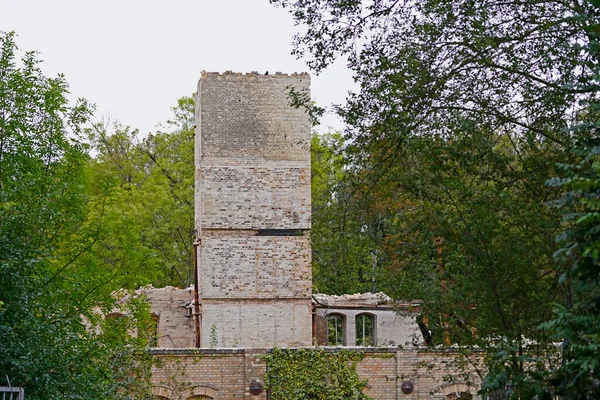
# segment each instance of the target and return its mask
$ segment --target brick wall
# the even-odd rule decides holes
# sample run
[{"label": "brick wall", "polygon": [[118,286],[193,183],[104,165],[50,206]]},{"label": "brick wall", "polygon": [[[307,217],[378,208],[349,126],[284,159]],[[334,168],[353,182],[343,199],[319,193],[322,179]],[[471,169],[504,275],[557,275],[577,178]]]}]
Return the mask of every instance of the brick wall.
[{"label": "brick wall", "polygon": [[198,85],[196,117],[196,225],[201,241],[198,258],[200,291],[202,310],[202,345],[215,342],[220,346],[238,346],[258,347],[311,345],[311,254],[308,233],[310,226],[310,121],[304,109],[290,107],[289,88],[308,94],[310,77],[306,74],[272,75],[203,72]]},{"label": "brick wall", "polygon": [[310,122],[304,110],[289,107],[288,91],[293,87],[295,91],[309,94],[310,78],[308,74],[276,74],[266,75],[255,73],[244,74],[227,72],[223,74],[203,72],[198,85],[198,95],[197,124],[201,131],[201,140],[196,143],[197,150],[201,151],[201,157],[232,158],[236,159],[241,158],[263,160],[299,161],[310,162],[309,145]]},{"label": "brick wall", "polygon": [[450,394],[454,389],[467,390],[473,394],[481,387],[481,379],[476,370],[483,371],[483,352],[475,350],[454,348],[439,348],[435,349],[405,350],[398,353],[399,376],[412,380],[421,398],[433,398],[444,399],[446,394]]},{"label": "brick wall", "polygon": [[[311,311],[302,299],[282,299],[262,301],[252,300],[223,300],[211,299],[203,302],[202,339],[202,347],[253,347],[256,342],[269,347],[280,346],[284,343],[288,346],[301,346],[311,342]],[[305,322],[309,321],[308,327]]]},{"label": "brick wall", "polygon": [[149,288],[142,288],[137,291],[139,295],[146,296],[151,308],[150,310],[156,319],[157,325],[157,347],[164,348],[184,348],[193,347],[194,333],[194,325],[190,314],[187,308],[192,300],[192,288],[182,289],[173,287],[157,288]]},{"label": "brick wall", "polygon": [[310,246],[308,236],[257,236],[249,236],[205,237],[203,251],[202,298],[305,298],[310,297],[311,289]]},{"label": "brick wall", "polygon": [[396,378],[396,353],[395,349],[371,349],[366,354],[365,358],[358,364],[357,369],[358,374],[363,378],[368,379],[368,388],[366,391],[368,395],[377,400],[393,400],[397,399],[397,391],[398,381]]},{"label": "brick wall", "polygon": [[[357,371],[362,378],[368,379],[367,394],[376,400],[398,400],[447,399],[446,396],[457,391],[465,391],[475,395],[481,384],[481,380],[475,372],[474,365],[481,369],[482,353],[475,350],[454,348],[450,349],[429,349],[419,348],[409,349],[387,348],[356,348],[365,352],[365,358],[358,364]],[[264,385],[264,376],[266,372],[266,365],[261,357],[268,350],[262,349],[173,349],[152,351],[160,361],[153,369],[152,376],[153,392],[169,399],[185,399],[194,390],[205,393],[209,398],[217,400],[229,400],[240,399],[263,400],[267,399],[266,390],[256,396],[250,393],[251,382],[257,381]],[[401,389],[402,382],[413,382],[414,390],[411,394],[404,394]],[[328,347],[326,351],[337,351]]]},{"label": "brick wall", "polygon": [[195,395],[191,394],[201,392],[206,396],[213,399],[245,399],[245,350],[230,349],[226,350],[206,350],[174,349],[172,350],[154,350],[159,362],[152,367],[152,379],[153,393],[171,400],[182,400]]},{"label": "brick wall", "polygon": [[310,123],[307,113],[301,108],[291,107],[288,95],[291,87],[300,92],[309,92],[310,78],[308,74],[270,75],[225,73],[221,74],[204,72],[198,84],[196,118],[196,225],[206,229],[230,228],[235,229],[285,228],[292,229],[310,229]]},{"label": "brick wall", "polygon": [[266,163],[249,167],[237,166],[203,166],[199,177],[202,194],[202,226],[206,229],[258,229],[262,228],[299,229],[310,229],[310,192],[310,168],[293,166],[291,162],[281,166],[271,162],[267,167]]}]

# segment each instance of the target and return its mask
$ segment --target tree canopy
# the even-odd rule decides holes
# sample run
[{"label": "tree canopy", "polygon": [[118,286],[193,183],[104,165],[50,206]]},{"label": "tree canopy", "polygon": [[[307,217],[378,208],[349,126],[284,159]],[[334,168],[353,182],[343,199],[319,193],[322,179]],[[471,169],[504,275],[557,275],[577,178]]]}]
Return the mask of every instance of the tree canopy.
[{"label": "tree canopy", "polygon": [[194,181],[193,129],[194,103],[192,97],[182,97],[173,109],[175,117],[167,123],[168,132],[158,132],[141,139],[137,130],[118,124],[111,126],[96,124],[86,131],[96,155],[89,163],[89,172],[92,178],[91,195],[91,208],[105,235],[101,238],[101,245],[95,249],[95,258],[103,262],[106,273],[125,266],[131,278],[123,286],[133,289],[143,284],[168,285],[187,287],[193,282],[192,269],[192,248]]},{"label": "tree canopy", "polygon": [[[378,268],[386,271],[374,285],[397,298],[425,299],[422,324],[432,331],[434,343],[478,344],[501,356],[490,359],[490,382],[502,375],[501,384],[486,387],[504,390],[510,386],[514,396],[542,395],[559,389],[548,380],[536,387],[525,383],[539,380],[544,369],[560,368],[547,360],[556,350],[550,341],[576,335],[580,346],[591,342],[573,329],[561,330],[565,325],[551,316],[556,303],[568,308],[583,300],[573,294],[585,276],[565,274],[570,265],[553,256],[563,245],[554,238],[576,221],[561,218],[566,209],[549,207],[549,203],[563,196],[567,186],[546,183],[564,174],[562,165],[578,165],[587,156],[573,150],[597,136],[597,32],[599,9],[596,1],[561,0],[523,1],[377,0],[373,1],[271,0],[274,5],[288,8],[297,23],[306,27],[294,40],[294,54],[305,59],[312,70],[317,74],[338,58],[345,58],[359,87],[337,109],[347,125],[342,144],[335,145],[346,164],[340,169],[349,177],[348,196],[329,196],[329,203],[346,209],[340,213],[353,219],[344,226],[355,226],[353,235],[376,231],[367,251],[378,255]],[[594,363],[587,363],[582,382],[591,382]],[[568,349],[562,353],[564,366],[576,359]],[[318,266],[320,271],[339,268],[334,262]],[[597,317],[588,313],[584,319],[597,323]],[[589,236],[580,236],[576,243],[588,243]],[[592,208],[591,199],[578,205]],[[325,273],[316,276],[318,286]]]},{"label": "tree canopy", "polygon": [[[145,398],[148,394],[147,377],[149,364],[137,351],[145,347],[144,322],[148,323],[148,306],[133,301],[121,325],[102,321],[99,311],[109,312],[115,305],[114,291],[128,279],[123,266],[108,274],[93,255],[103,236],[102,229],[101,207],[95,207],[90,188],[88,147],[83,140],[83,126],[91,115],[92,106],[83,99],[71,106],[67,99],[68,87],[64,76],[49,78],[43,74],[35,52],[26,52],[19,61],[14,33],[0,33],[0,303],[0,380],[9,379],[2,385],[23,386],[30,399],[76,398],[89,399]],[[138,337],[131,337],[127,332],[138,328]]]}]

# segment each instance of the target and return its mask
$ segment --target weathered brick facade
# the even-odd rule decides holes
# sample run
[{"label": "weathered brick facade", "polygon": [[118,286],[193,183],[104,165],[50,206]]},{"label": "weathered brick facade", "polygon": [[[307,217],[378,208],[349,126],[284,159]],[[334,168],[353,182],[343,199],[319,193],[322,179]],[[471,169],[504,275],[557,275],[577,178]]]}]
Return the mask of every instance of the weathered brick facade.
[{"label": "weathered brick facade", "polygon": [[[437,349],[361,348],[366,357],[358,364],[357,371],[361,377],[368,379],[367,394],[377,400],[413,400],[432,399],[447,400],[458,392],[468,393],[475,395],[481,383],[481,379],[475,372],[473,365],[480,366],[482,358],[481,352],[455,349]],[[223,400],[245,399],[266,400],[268,395],[265,390],[259,395],[251,395],[250,384],[255,381],[263,383],[267,365],[261,358],[268,350],[262,349],[183,349],[161,350],[152,350],[163,362],[153,368],[154,394],[175,400],[184,400],[190,398],[189,394],[194,391],[208,393],[207,398]],[[411,382],[414,387],[412,394],[404,394],[401,389],[403,382]],[[170,395],[160,395],[161,391]]]},{"label": "weathered brick facade", "polygon": [[203,345],[253,347],[286,346],[311,345],[311,257],[308,233],[310,228],[310,122],[304,109],[291,107],[289,97],[290,88],[309,94],[309,74],[270,75],[203,72],[199,82],[196,101],[196,227],[201,244],[198,249],[198,258],[202,321],[201,341]]}]

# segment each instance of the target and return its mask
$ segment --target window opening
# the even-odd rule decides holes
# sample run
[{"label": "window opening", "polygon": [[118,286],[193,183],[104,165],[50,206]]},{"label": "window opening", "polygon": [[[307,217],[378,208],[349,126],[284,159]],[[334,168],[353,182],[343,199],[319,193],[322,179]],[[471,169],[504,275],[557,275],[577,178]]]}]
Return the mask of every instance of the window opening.
[{"label": "window opening", "polygon": [[369,314],[360,314],[356,316],[356,346],[373,346],[375,341],[374,340],[374,327],[375,325],[374,316]]},{"label": "window opening", "polygon": [[342,315],[332,314],[327,316],[328,328],[328,337],[327,344],[330,346],[344,346],[344,331],[345,319]]},{"label": "window opening", "polygon": [[148,345],[148,347],[158,347],[158,335],[159,319],[160,319],[159,315],[152,313],[151,316],[151,322],[149,323],[147,335]]}]

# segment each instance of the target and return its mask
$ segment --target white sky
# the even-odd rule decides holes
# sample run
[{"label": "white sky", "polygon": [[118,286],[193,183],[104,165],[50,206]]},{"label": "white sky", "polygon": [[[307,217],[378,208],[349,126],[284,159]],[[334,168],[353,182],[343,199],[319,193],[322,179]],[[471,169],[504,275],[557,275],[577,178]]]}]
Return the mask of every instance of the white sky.
[{"label": "white sky", "polygon": [[[239,72],[253,71],[274,73],[280,71],[286,73],[309,71],[304,62],[291,55],[292,36],[297,30],[287,10],[275,8],[266,0],[100,0],[0,0],[0,30],[17,32],[16,41],[21,50],[36,50],[43,61],[42,68],[48,76],[65,73],[73,98],[84,97],[97,106],[96,119],[107,118],[138,129],[144,134],[155,131],[158,123],[166,121],[171,115],[170,108],[176,104],[177,97],[194,94],[201,70],[222,72],[228,70]],[[316,77],[312,76],[312,97],[322,106],[343,102],[347,92],[352,86],[351,75],[343,63],[338,63]],[[333,115],[323,118],[321,131],[330,126],[342,130],[342,124]]]}]

